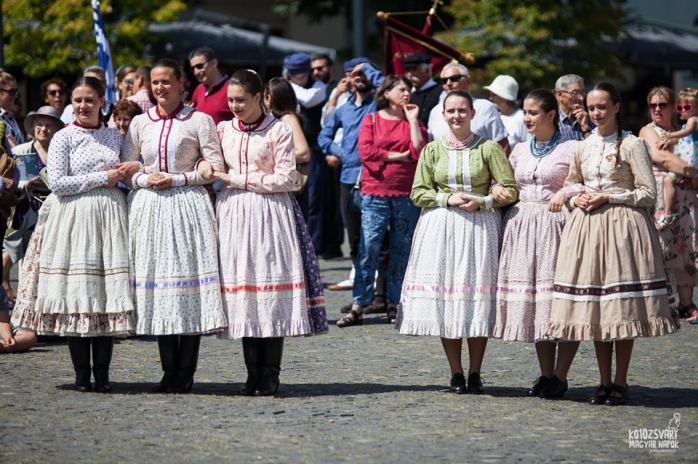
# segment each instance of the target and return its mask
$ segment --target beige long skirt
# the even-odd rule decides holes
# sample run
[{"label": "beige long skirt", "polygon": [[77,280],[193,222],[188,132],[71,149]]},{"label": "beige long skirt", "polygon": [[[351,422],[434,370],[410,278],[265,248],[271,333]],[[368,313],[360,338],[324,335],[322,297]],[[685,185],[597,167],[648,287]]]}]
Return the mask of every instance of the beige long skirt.
[{"label": "beige long skirt", "polygon": [[556,267],[551,317],[545,331],[548,337],[560,340],[581,341],[586,340],[609,341],[672,334],[676,329],[669,307],[666,274],[657,234],[653,227],[647,209],[620,205],[607,204],[589,213],[577,209],[572,213],[563,232]]}]

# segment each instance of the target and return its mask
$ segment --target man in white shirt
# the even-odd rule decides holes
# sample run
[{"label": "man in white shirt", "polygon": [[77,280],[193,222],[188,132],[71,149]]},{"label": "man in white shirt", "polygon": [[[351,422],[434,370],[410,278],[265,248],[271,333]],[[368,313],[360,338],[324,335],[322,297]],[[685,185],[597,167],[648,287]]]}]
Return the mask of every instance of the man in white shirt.
[{"label": "man in white shirt", "polygon": [[[431,141],[449,133],[449,129],[443,118],[443,101],[447,93],[454,90],[469,92],[470,86],[472,82],[466,67],[457,63],[449,63],[442,69],[440,81],[443,89],[439,102],[431,111],[429,116],[428,131]],[[473,98],[473,103],[475,114],[471,124],[471,131],[484,138],[500,143],[508,157],[511,151],[508,139],[508,133],[494,104],[486,99]]]}]

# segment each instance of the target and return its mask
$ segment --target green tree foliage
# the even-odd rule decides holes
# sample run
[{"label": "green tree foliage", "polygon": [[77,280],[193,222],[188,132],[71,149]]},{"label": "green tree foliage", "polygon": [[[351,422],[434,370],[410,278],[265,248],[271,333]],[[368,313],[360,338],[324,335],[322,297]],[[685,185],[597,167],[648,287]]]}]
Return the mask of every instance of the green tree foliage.
[{"label": "green tree foliage", "polygon": [[484,69],[473,69],[474,81],[488,84],[495,75],[508,74],[517,79],[523,91],[539,87],[552,88],[556,79],[563,74],[576,73],[589,80],[618,76],[620,61],[608,49],[607,45],[620,39],[620,28],[623,17],[622,5],[626,0],[454,0],[444,9],[455,18],[450,32],[442,34],[441,38],[462,50],[472,52],[478,61],[475,65],[484,65]]},{"label": "green tree foliage", "polygon": [[[79,73],[83,68],[97,62],[97,50],[91,4],[90,0],[5,0],[3,4],[5,48],[5,67],[19,68],[24,75],[30,77],[40,77],[56,73],[62,75]],[[102,0],[100,7],[103,15],[114,66],[126,63],[137,65],[143,63],[142,55],[149,38],[147,27],[150,23],[176,20],[178,13],[187,7],[183,0]]]}]

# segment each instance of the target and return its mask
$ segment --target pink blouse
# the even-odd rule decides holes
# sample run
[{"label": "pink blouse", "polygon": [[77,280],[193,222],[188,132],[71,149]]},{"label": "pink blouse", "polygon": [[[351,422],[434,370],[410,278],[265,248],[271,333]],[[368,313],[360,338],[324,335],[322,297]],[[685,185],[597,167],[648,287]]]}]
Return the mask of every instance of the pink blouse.
[{"label": "pink blouse", "polygon": [[549,202],[553,195],[563,188],[565,180],[569,171],[569,166],[573,156],[573,151],[577,143],[577,141],[565,140],[558,143],[551,153],[541,158],[537,158],[531,155],[530,142],[520,143],[516,145],[509,158],[515,177],[520,189],[519,199],[523,202]]},{"label": "pink blouse", "polygon": [[289,126],[270,115],[266,115],[264,119],[257,128],[247,131],[241,129],[237,118],[219,123],[217,128],[228,173],[230,177],[229,185],[233,188],[242,189],[260,193],[274,193],[291,191],[294,187],[296,171],[292,131]]}]

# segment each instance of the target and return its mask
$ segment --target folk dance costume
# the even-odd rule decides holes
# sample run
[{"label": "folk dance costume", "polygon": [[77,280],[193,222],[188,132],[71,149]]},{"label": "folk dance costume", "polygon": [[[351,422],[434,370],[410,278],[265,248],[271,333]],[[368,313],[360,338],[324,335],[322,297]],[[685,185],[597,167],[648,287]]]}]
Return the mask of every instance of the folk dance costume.
[{"label": "folk dance costume", "polygon": [[118,162],[122,139],[117,130],[101,126],[93,128],[83,127],[75,122],[57,133],[51,142],[48,155],[48,176],[53,191],[42,208],[25,257],[24,268],[12,321],[17,327],[34,331],[38,334],[68,336],[71,355],[76,372],[76,387],[82,391],[90,391],[90,344],[92,344],[96,391],[109,392],[108,374],[114,335],[132,335],[135,331],[135,312],[128,285],[127,209],[124,194],[117,188],[108,186],[107,170],[113,170]]},{"label": "folk dance costume", "polygon": [[[495,322],[495,303],[499,249],[501,237],[501,218],[499,212],[493,209],[515,201],[519,192],[507,159],[499,145],[476,135],[470,145],[464,148],[451,146],[446,136],[428,144],[420,156],[411,196],[414,203],[423,208],[415,233],[402,291],[402,305],[396,322],[400,333],[410,335],[431,335],[451,339],[475,337],[491,337]],[[480,209],[469,213],[456,207],[447,207],[448,196],[460,191],[478,197]],[[513,195],[510,201],[500,203],[488,194],[493,179]]]},{"label": "folk dance costume", "polygon": [[550,316],[555,268],[560,239],[570,211],[565,208],[560,212],[548,211],[549,200],[563,187],[576,141],[564,140],[558,131],[550,142],[537,142],[533,139],[519,144],[515,147],[509,159],[520,190],[519,202],[508,211],[504,219],[504,236],[500,258],[497,291],[497,307],[494,337],[512,341],[535,342],[545,339],[543,335]]},{"label": "folk dance costume", "polygon": [[295,167],[292,133],[288,126],[269,115],[262,115],[255,124],[247,125],[236,119],[218,124],[218,131],[230,180],[219,196],[217,203],[220,245],[220,263],[224,309],[230,325],[221,337],[229,339],[243,338],[243,349],[249,377],[242,394],[272,394],[276,392],[283,347],[283,337],[320,334],[328,331],[321,283],[316,260],[298,204],[290,193],[294,185]]},{"label": "folk dance costume", "polygon": [[615,150],[617,135],[602,137],[595,132],[576,147],[564,190],[566,196],[574,201],[574,197],[584,192],[604,192],[610,194],[610,202],[588,213],[577,208],[571,213],[561,239],[556,270],[551,316],[545,335],[553,339],[578,341],[583,340],[609,341],[670,334],[676,330],[668,305],[666,276],[659,244],[648,210],[655,203],[656,191],[649,148],[644,141],[625,132],[619,155]]},{"label": "folk dance costume", "polygon": [[[133,192],[129,198],[129,247],[131,259],[131,286],[138,315],[137,334],[157,336],[165,376],[153,391],[189,391],[196,368],[201,334],[218,332],[228,326],[222,308],[218,265],[216,226],[213,206],[203,185],[209,183],[196,172],[196,163],[205,158],[215,169],[222,170],[224,166],[213,120],[208,116],[191,108],[181,106],[170,115],[164,115],[155,107],[133,119],[122,150],[126,159],[137,160],[142,157],[145,169],[132,177]],[[172,178],[172,188],[157,190],[146,186],[147,178],[155,173],[161,173]]]}]

